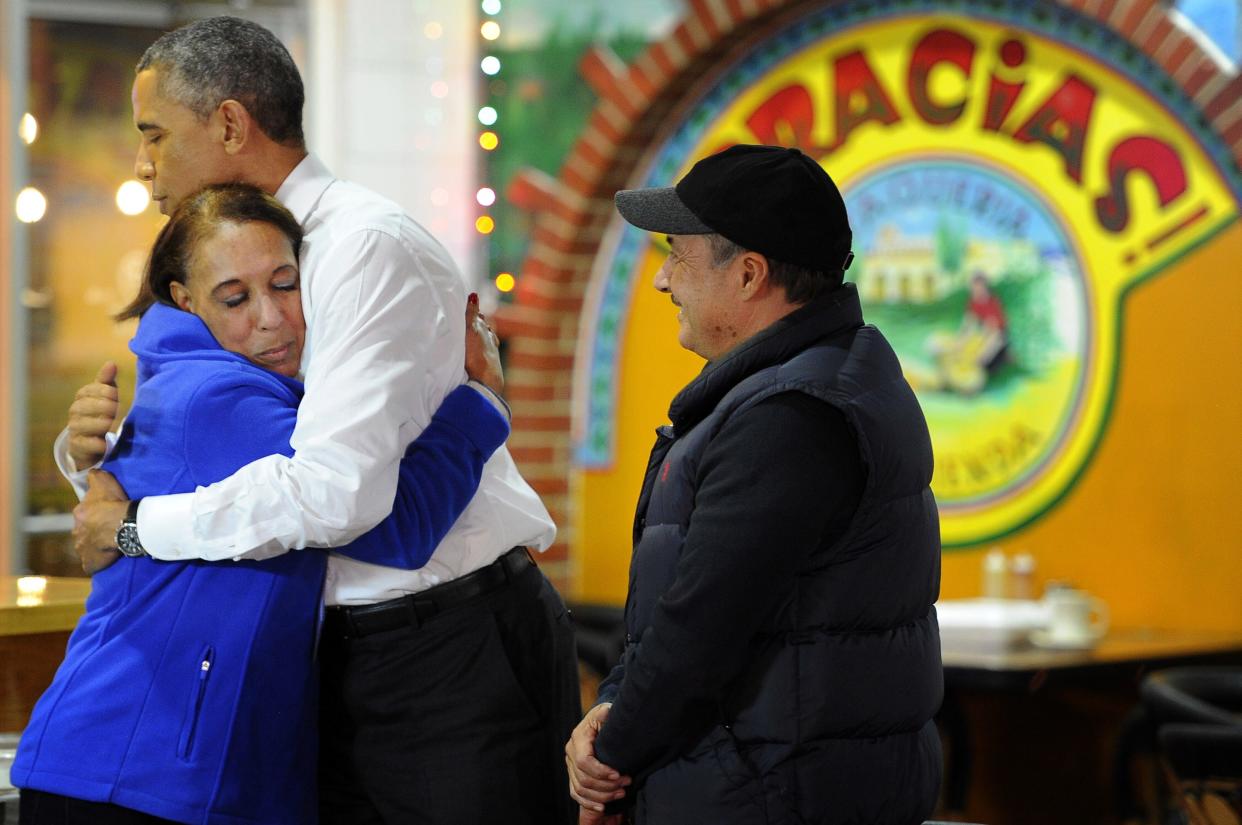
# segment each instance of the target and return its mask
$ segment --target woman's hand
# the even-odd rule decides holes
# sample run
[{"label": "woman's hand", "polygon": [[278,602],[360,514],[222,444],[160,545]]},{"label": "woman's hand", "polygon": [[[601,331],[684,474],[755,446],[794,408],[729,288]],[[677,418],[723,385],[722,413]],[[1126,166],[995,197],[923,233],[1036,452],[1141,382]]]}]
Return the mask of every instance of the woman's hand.
[{"label": "woman's hand", "polygon": [[482,383],[498,395],[502,393],[504,385],[504,378],[498,351],[498,338],[479,310],[477,294],[472,293],[468,298],[466,310],[465,343],[465,368],[469,377]]},{"label": "woman's hand", "polygon": [[109,360],[103,364],[94,381],[80,388],[69,410],[68,429],[68,452],[76,470],[85,470],[99,463],[104,457],[106,450],[106,434],[114,428],[119,405],[119,394],[116,382],[117,366]]}]

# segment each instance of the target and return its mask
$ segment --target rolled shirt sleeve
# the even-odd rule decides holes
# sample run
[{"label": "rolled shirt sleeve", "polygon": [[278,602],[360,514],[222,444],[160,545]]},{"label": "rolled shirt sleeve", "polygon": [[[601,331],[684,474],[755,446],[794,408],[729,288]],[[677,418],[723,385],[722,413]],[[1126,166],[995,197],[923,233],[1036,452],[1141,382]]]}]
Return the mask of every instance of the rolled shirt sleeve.
[{"label": "rolled shirt sleeve", "polygon": [[114,448],[119,436],[116,432],[105,433],[105,440],[106,444],[104,456],[99,462],[89,467],[79,470],[75,465],[69,454],[69,431],[66,427],[58,436],[53,445],[53,456],[58,469],[73,488],[80,501],[84,497],[87,491],[89,471],[100,467]]}]

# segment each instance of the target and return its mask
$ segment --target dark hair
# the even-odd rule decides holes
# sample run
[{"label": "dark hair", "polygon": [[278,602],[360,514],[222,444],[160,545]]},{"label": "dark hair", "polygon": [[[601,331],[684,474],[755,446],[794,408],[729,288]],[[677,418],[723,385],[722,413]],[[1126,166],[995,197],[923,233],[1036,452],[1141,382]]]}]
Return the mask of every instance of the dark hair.
[{"label": "dark hair", "polygon": [[235,17],[221,16],[200,20],[163,35],[146,50],[136,67],[138,73],[154,67],[160,71],[158,87],[161,94],[187,107],[205,121],[224,100],[233,99],[241,103],[268,137],[281,144],[301,148],[305,145],[302,127],[304,92],[300,75],[287,49],[271,32],[255,23]]},{"label": "dark hair", "polygon": [[[811,269],[775,259],[765,255],[769,266],[769,278],[785,290],[787,300],[794,304],[804,304],[840,286],[844,277],[843,271],[831,273]],[[719,233],[706,235],[711,250],[712,266],[717,268],[725,265],[747,250]]]},{"label": "dark hair", "polygon": [[156,238],[137,297],[115,317],[119,321],[139,317],[156,302],[175,307],[170,288],[172,282],[185,283],[196,250],[224,224],[266,223],[281,231],[289,241],[296,261],[304,233],[292,214],[272,196],[249,184],[228,183],[207,186],[182,201]]}]

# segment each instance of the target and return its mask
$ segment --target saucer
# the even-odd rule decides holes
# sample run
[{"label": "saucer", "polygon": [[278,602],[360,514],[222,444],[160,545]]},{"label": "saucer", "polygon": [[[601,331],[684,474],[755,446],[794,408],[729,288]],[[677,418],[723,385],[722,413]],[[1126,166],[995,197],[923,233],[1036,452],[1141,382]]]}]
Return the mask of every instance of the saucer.
[{"label": "saucer", "polygon": [[1073,637],[1055,636],[1045,630],[1036,630],[1031,632],[1029,639],[1034,646],[1045,649],[1054,650],[1085,650],[1093,648],[1099,642],[1103,635],[1102,633]]}]

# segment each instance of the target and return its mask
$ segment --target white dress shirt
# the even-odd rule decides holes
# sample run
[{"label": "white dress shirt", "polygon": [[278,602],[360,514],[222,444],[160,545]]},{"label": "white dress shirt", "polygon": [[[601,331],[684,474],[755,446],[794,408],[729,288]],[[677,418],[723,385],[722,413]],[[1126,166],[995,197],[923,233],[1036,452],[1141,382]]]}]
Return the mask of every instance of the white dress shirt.
[{"label": "white dress shirt", "polygon": [[[306,390],[291,440],[294,457],[274,455],[252,462],[227,479],[192,493],[144,498],[138,511],[138,533],[150,555],[165,560],[267,558],[294,548],[342,546],[370,529],[392,511],[401,457],[449,391],[464,381],[464,283],[449,255],[433,237],[392,202],[357,185],[336,179],[317,158],[309,154],[290,174],[276,194],[303,226],[305,236],[300,256],[301,292],[307,331],[302,367]],[[425,589],[483,567],[517,544],[545,550],[555,538],[555,526],[539,498],[521,476],[503,445],[485,464],[478,492],[423,569],[408,571],[365,563],[332,552],[329,558],[325,598],[328,605],[370,603]],[[63,434],[56,448],[58,463],[81,493],[85,473],[74,473]]]}]

